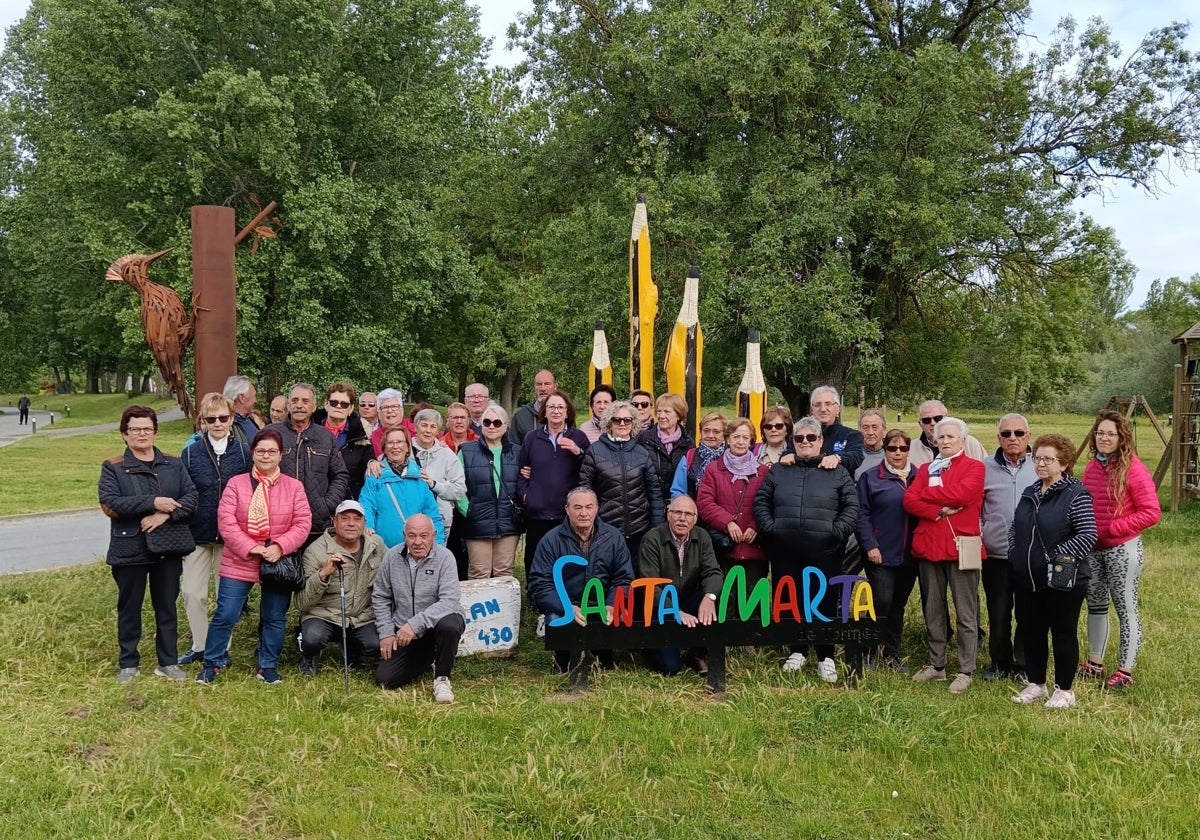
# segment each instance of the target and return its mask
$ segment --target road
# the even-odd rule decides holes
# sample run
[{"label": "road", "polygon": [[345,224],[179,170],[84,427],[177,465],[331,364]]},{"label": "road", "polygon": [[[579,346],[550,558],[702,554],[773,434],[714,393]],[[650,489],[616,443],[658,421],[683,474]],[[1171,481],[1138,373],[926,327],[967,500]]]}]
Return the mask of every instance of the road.
[{"label": "road", "polygon": [[46,570],[91,562],[103,557],[107,549],[109,519],[97,508],[93,510],[0,518],[0,574]]}]

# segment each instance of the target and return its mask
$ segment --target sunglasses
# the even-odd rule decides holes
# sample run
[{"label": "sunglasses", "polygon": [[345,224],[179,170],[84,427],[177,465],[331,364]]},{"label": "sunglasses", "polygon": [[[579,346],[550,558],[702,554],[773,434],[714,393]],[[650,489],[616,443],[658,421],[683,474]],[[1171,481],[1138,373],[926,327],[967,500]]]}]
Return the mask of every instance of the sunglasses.
[{"label": "sunglasses", "polygon": [[372,402],[364,402],[360,401],[358,406],[366,408],[368,407],[372,408],[376,406],[376,403]]},{"label": "sunglasses", "polygon": [[221,415],[205,416],[203,419],[207,424],[226,423],[231,419],[230,415],[226,414]]},{"label": "sunglasses", "polygon": [[489,428],[504,426],[504,421],[499,419],[494,419],[486,418],[481,421],[481,426]]},{"label": "sunglasses", "polygon": [[639,409],[645,409],[651,406],[651,402],[647,401],[632,401],[632,405]]},{"label": "sunglasses", "polygon": [[330,406],[335,407],[341,409],[345,409],[349,408],[352,404],[351,402],[347,401],[328,399],[327,402]]},{"label": "sunglasses", "polygon": [[793,441],[796,443],[802,443],[806,442],[810,443],[818,441],[821,437],[820,435],[809,433],[807,434],[798,434],[793,437]]},{"label": "sunglasses", "polygon": [[762,428],[765,430],[781,430],[787,428],[787,424],[782,422],[778,423],[773,423],[763,424]]},{"label": "sunglasses", "polygon": [[633,423],[633,419],[628,417],[613,417],[611,421],[612,425],[625,425]]},{"label": "sunglasses", "polygon": [[930,417],[924,418],[920,418],[920,423],[926,425],[931,424],[935,424],[940,421],[944,419],[945,415],[938,415]]},{"label": "sunglasses", "polygon": [[1011,437],[1022,438],[1026,436],[1027,432],[1023,430],[1004,430],[999,432],[999,437],[1007,439]]},{"label": "sunglasses", "polygon": [[885,447],[886,451],[891,452],[906,452],[910,451],[910,445],[889,445]]}]

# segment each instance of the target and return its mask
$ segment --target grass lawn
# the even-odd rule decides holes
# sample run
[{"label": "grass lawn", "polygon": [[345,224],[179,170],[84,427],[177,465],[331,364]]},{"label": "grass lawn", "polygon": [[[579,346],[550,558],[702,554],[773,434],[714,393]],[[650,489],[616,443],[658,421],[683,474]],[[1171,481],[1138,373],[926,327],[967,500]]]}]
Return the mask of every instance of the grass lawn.
[{"label": "grass lawn", "polygon": [[[63,571],[5,577],[0,593],[0,827],[5,837],[418,837],[1011,838],[1080,836],[1162,838],[1194,837],[1200,808],[1200,643],[1200,591],[1179,584],[1191,579],[1200,531],[1200,505],[1191,505],[1150,531],[1141,593],[1145,638],[1134,690],[1115,695],[1078,682],[1079,706],[1063,712],[1011,704],[1014,686],[977,682],[964,696],[950,697],[944,683],[921,685],[891,674],[871,674],[858,692],[824,686],[809,667],[798,675],[784,675],[777,651],[731,656],[728,694],[714,700],[696,675],[662,679],[624,662],[617,672],[597,676],[583,699],[566,701],[526,618],[515,660],[463,660],[455,670],[455,706],[434,706],[428,679],[397,693],[378,691],[367,672],[353,673],[350,696],[344,696],[336,648],[315,681],[298,676],[295,646],[285,646],[282,686],[269,687],[252,678],[253,616],[234,634],[233,665],[212,687],[153,678],[153,637],[142,640],[143,675],[126,687],[116,684],[115,587],[101,562]],[[910,666],[924,663],[923,631],[913,601],[905,644]],[[97,462],[115,450],[113,435],[88,455],[93,494]],[[1086,429],[1086,417],[1058,425],[1078,440]],[[1035,418],[1035,431],[1049,428],[1049,419]],[[93,445],[76,437],[58,446]],[[0,449],[0,459],[29,444]],[[181,650],[189,641],[181,614]]]},{"label": "grass lawn", "polygon": [[[177,405],[172,398],[163,399],[155,395],[147,394],[134,398],[122,394],[80,394],[45,396],[29,394],[33,411],[50,411],[55,413],[54,428],[73,428],[117,421],[125,407],[132,405],[147,405],[160,413]],[[0,407],[8,414],[17,415],[16,406],[20,393],[0,394]],[[65,406],[70,406],[70,416],[66,417]],[[43,421],[39,420],[40,428],[48,428]]]}]

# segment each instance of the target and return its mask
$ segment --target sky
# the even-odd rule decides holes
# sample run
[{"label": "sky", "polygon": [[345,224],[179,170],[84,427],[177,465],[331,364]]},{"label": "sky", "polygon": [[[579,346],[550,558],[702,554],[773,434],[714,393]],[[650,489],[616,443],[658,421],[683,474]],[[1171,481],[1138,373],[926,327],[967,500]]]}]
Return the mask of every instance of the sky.
[{"label": "sky", "polygon": [[[1078,207],[1102,225],[1113,228],[1138,272],[1127,306],[1136,309],[1142,304],[1152,281],[1177,276],[1185,279],[1200,271],[1200,236],[1196,236],[1195,216],[1200,207],[1200,173],[1183,171],[1172,163],[1167,163],[1157,196],[1126,185],[1115,185],[1105,193],[1079,201]],[[1200,52],[1200,19],[1195,0],[1032,0],[1031,32],[1044,38],[1062,16],[1072,15],[1079,23],[1094,15],[1106,21],[1128,54],[1149,30],[1176,20],[1194,24],[1187,43],[1192,52]],[[492,40],[492,63],[512,66],[521,56],[505,49],[506,30],[518,15],[530,11],[533,0],[484,0],[479,4],[481,32]],[[22,17],[30,4],[25,0],[0,0],[0,25],[5,29]]]}]

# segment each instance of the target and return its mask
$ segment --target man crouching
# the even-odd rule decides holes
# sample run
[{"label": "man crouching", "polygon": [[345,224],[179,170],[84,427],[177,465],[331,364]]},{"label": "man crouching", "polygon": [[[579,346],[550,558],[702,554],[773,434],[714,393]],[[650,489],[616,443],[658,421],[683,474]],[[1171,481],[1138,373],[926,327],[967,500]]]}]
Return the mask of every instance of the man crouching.
[{"label": "man crouching", "polygon": [[434,668],[433,695],[437,703],[452,703],[454,699],[450,678],[460,639],[465,630],[456,562],[453,554],[443,546],[436,544],[434,523],[426,514],[416,514],[407,519],[403,530],[404,541],[387,551],[376,577],[372,599],[379,638],[380,662],[375,679],[382,688],[395,689],[413,681],[432,664]]}]

